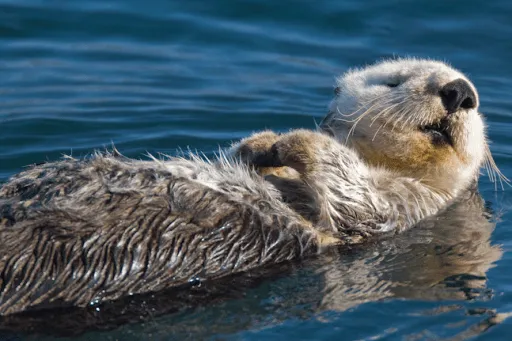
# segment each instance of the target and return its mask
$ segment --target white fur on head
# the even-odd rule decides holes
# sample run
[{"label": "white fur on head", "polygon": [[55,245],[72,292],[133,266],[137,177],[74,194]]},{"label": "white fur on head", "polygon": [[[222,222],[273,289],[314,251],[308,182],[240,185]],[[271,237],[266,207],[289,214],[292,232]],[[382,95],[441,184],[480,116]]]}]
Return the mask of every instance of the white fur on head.
[{"label": "white fur on head", "polygon": [[[474,180],[486,156],[487,145],[483,119],[478,110],[479,101],[476,89],[466,76],[442,62],[422,59],[398,59],[380,62],[362,69],[352,69],[337,79],[337,95],[331,103],[329,113],[322,123],[321,128],[329,132],[342,142],[356,149],[369,164],[395,171],[404,176],[415,178],[439,189],[454,194]],[[454,113],[449,115],[443,104],[440,92],[444,85],[459,79],[465,80],[474,93],[476,101],[474,107],[467,109],[461,108]],[[445,130],[452,143],[435,143],[425,129],[440,122],[444,123]]]}]

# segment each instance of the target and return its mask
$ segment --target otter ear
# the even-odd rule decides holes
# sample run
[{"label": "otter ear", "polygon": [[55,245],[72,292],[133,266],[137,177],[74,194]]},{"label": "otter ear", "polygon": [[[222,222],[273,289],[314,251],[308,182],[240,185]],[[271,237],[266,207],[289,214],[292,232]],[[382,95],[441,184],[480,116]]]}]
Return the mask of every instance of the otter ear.
[{"label": "otter ear", "polygon": [[336,87],[334,90],[334,94],[337,95],[341,93],[341,91],[340,87]]}]

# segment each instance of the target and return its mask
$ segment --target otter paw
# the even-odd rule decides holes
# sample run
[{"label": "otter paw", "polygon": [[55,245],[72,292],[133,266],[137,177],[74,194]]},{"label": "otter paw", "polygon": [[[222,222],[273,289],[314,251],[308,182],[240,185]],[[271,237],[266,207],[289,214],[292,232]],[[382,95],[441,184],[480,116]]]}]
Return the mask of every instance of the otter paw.
[{"label": "otter paw", "polygon": [[273,145],[280,137],[279,135],[271,131],[262,131],[264,132],[257,133],[249,137],[242,140],[238,143],[232,147],[233,152],[233,156],[240,158],[244,162],[248,164],[254,165],[258,165],[254,161],[263,154],[267,154],[270,150]]},{"label": "otter paw", "polygon": [[255,157],[253,161],[255,165],[263,167],[279,167],[286,166],[294,169],[300,174],[305,175],[313,171],[317,163],[318,155],[330,142],[330,138],[324,134],[308,130],[300,129],[281,136],[277,142],[273,145],[267,153],[261,153]]}]

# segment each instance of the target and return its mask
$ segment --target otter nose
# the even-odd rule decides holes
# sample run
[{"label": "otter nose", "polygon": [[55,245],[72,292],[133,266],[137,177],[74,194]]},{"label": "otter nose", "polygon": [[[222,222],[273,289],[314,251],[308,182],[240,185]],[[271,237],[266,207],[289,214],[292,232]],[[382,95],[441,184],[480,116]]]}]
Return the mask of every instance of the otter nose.
[{"label": "otter nose", "polygon": [[467,81],[461,79],[457,79],[453,81],[446,84],[440,91],[440,95],[444,106],[448,113],[449,114],[453,113],[460,109],[460,108],[467,109],[475,108],[477,103],[476,96]]}]

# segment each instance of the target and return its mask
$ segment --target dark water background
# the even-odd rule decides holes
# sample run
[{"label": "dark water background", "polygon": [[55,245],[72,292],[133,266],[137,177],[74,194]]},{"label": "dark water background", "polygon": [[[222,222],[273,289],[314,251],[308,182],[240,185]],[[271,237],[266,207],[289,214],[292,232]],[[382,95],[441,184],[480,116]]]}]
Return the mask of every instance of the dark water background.
[{"label": "dark water background", "polygon": [[[445,60],[469,75],[480,91],[482,111],[487,117],[493,154],[503,173],[512,178],[512,1],[498,1],[359,1],[234,1],[92,0],[84,1],[0,0],[0,182],[28,164],[58,158],[63,154],[82,155],[114,143],[122,153],[136,158],[147,152],[174,153],[177,147],[198,149],[208,153],[263,127],[281,131],[296,127],[312,127],[326,112],[335,77],[350,67],[363,65],[384,57],[415,56]],[[89,332],[73,339],[80,340],[195,340],[206,339],[245,340],[421,340],[450,339],[507,340],[512,337],[512,319],[501,318],[512,312],[511,202],[512,188],[498,193],[483,175],[479,189],[494,211],[497,224],[490,240],[469,237],[475,248],[503,248],[490,257],[473,257],[485,264],[469,270],[451,266],[432,246],[436,239],[446,242],[442,231],[409,236],[400,242],[390,243],[322,265],[300,267],[278,279],[271,279],[245,291],[240,298],[162,316],[107,331]],[[410,284],[407,290],[386,288],[398,278]],[[467,278],[484,283],[478,289],[458,283]],[[40,335],[5,335],[17,339],[41,339]],[[470,256],[460,253],[462,261]]]}]

